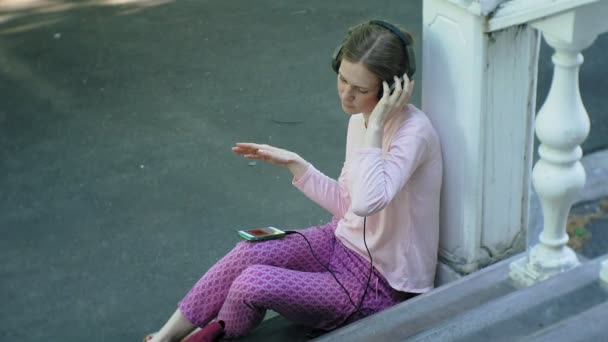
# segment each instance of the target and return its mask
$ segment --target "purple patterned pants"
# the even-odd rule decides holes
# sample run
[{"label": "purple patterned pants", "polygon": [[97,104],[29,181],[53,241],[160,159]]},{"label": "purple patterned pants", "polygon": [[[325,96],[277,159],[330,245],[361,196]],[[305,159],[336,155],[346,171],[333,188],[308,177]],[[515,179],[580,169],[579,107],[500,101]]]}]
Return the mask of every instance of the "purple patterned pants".
[{"label": "purple patterned pants", "polygon": [[[215,318],[225,322],[226,337],[230,338],[245,335],[261,322],[267,309],[274,310],[293,322],[319,329],[330,330],[361,317],[357,313],[344,290],[326,269],[316,261],[303,237],[296,233],[280,239],[261,242],[242,242],[205,273],[179,304],[179,311],[193,324],[202,327]],[[334,220],[328,224],[299,231],[306,236],[319,260],[329,267],[349,293],[353,301],[358,305],[366,285],[369,272],[369,262],[347,248],[334,237],[337,222]],[[366,315],[382,310],[403,300],[403,293],[393,290],[381,275],[374,270],[362,307]]]}]

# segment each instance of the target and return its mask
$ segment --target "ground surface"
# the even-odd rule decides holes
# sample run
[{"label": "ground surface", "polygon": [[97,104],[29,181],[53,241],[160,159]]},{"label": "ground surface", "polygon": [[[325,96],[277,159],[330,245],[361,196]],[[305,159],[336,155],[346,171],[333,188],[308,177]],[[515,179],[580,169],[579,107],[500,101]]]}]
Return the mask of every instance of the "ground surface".
[{"label": "ground surface", "polygon": [[[421,2],[353,0],[349,2],[309,1],[132,1],[133,5],[114,6],[108,1],[69,2],[56,0],[32,11],[0,6],[0,223],[0,341],[138,341],[145,333],[158,329],[196,279],[237,241],[236,229],[269,225],[289,228],[315,225],[327,221],[330,216],[292,188],[288,171],[260,164],[251,165],[229,152],[234,141],[257,141],[294,149],[331,177],[339,175],[347,116],[341,112],[335,92],[335,76],[329,66],[330,55],[348,27],[368,18],[382,18],[405,24],[419,42],[421,38]],[[594,126],[584,149],[591,151],[605,146],[608,77],[604,58],[608,45],[607,37],[601,37],[588,52],[581,74],[581,91]],[[540,64],[539,98],[544,98],[550,81],[551,66],[546,48]],[[412,100],[418,105],[419,93]]]}]

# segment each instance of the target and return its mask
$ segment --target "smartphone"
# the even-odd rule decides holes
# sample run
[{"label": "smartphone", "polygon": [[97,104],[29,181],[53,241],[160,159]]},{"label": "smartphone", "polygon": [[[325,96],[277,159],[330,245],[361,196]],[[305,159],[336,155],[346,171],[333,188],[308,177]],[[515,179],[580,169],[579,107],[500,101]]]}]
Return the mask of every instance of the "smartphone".
[{"label": "smartphone", "polygon": [[274,227],[264,227],[260,228],[245,230],[241,230],[237,233],[244,239],[250,241],[260,241],[264,240],[280,238],[287,234],[283,231]]}]

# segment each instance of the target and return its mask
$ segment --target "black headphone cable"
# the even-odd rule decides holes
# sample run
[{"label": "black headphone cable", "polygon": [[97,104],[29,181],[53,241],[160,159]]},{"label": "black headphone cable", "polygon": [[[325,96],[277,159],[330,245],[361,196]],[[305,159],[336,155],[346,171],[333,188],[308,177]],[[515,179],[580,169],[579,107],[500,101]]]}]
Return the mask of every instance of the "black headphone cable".
[{"label": "black headphone cable", "polygon": [[365,288],[358,305],[355,303],[350,294],[343,284],[339,281],[335,274],[330,270],[328,266],[321,262],[314,251],[309,241],[304,234],[300,233],[299,231],[291,230],[285,231],[286,235],[297,234],[303,237],[308,245],[314,258],[320,265],[332,275],[334,279],[343,290],[346,294],[350,302],[361,317],[365,317],[365,315],[362,311],[363,307],[363,302],[368,290],[371,281],[371,277],[373,273],[373,262],[371,253],[367,245],[366,238],[366,217],[364,217],[363,237],[363,241],[370,260],[370,266],[369,273],[367,281]]}]

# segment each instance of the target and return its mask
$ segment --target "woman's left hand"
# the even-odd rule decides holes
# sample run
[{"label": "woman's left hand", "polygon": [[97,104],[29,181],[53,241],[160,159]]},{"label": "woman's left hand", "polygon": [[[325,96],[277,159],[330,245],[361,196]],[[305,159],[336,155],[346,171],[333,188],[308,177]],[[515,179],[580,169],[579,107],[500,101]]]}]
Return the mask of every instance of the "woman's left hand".
[{"label": "woman's left hand", "polygon": [[386,120],[390,117],[392,113],[403,110],[411,97],[414,88],[415,82],[410,80],[406,73],[403,76],[403,86],[398,77],[394,75],[395,89],[391,94],[388,82],[383,81],[383,95],[370,115],[368,125],[369,126],[383,127]]},{"label": "woman's left hand", "polygon": [[299,179],[304,174],[308,168],[308,162],[306,161],[296,153],[290,151],[265,144],[247,143],[237,143],[232,149],[233,152],[242,156],[247,159],[255,159],[264,161],[272,164],[286,167],[293,175],[295,179]]}]

